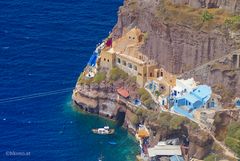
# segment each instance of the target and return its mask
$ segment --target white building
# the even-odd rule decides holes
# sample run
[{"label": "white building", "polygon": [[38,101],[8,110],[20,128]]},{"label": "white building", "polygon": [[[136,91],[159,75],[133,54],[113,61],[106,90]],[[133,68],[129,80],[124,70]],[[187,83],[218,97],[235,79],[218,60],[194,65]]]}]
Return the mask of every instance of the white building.
[{"label": "white building", "polygon": [[191,78],[186,80],[182,79],[177,79],[176,81],[176,85],[173,89],[172,87],[171,93],[173,97],[177,98],[182,96],[193,91],[193,89],[195,89],[197,85],[197,83],[193,80],[195,79]]}]

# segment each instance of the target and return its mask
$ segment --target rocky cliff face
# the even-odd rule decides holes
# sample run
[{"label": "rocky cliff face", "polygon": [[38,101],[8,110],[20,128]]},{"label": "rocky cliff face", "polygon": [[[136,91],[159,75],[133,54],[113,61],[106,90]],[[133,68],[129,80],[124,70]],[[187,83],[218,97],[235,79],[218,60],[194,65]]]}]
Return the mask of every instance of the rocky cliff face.
[{"label": "rocky cliff face", "polygon": [[236,0],[171,0],[172,3],[178,5],[188,5],[195,8],[222,8],[234,13],[239,13],[240,11],[240,1]]},{"label": "rocky cliff face", "polygon": [[[120,8],[118,15],[118,21],[113,30],[113,36],[118,37],[127,29],[137,26],[143,31],[147,33],[146,42],[141,51],[151,59],[154,59],[158,64],[174,74],[179,74],[197,67],[203,64],[228,54],[237,49],[238,49],[238,43],[236,37],[232,36],[227,30],[222,30],[218,28],[220,26],[214,26],[213,28],[206,30],[200,27],[199,24],[193,27],[193,23],[197,20],[188,16],[180,21],[176,20],[170,22],[169,17],[175,12],[164,12],[167,10],[163,0],[152,1],[142,0],[138,1],[134,0],[125,0],[124,6]],[[193,0],[171,0],[175,3],[187,3],[192,4],[193,2],[204,3],[208,5],[215,5],[225,7],[233,5],[235,9],[238,8],[240,1],[236,1],[234,5],[232,0]],[[218,81],[224,79],[224,75],[216,74],[214,76]],[[213,80],[207,82],[202,79],[198,79],[203,83],[210,83],[211,86],[217,83]],[[172,17],[181,16],[181,11]],[[213,78],[209,76],[207,79]],[[240,84],[238,80],[236,84]],[[235,76],[239,78],[239,75]]]}]

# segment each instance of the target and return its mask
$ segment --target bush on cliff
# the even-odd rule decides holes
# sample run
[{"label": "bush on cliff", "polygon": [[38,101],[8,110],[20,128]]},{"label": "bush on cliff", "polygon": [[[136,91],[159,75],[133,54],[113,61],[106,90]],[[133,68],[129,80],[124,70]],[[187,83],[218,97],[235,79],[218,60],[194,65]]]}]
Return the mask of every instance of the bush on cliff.
[{"label": "bush on cliff", "polygon": [[140,88],[139,90],[138,88],[138,93],[140,96],[141,101],[145,106],[149,108],[153,108],[154,102],[152,99],[151,95],[150,95],[146,89],[142,88]]},{"label": "bush on cliff", "polygon": [[214,18],[213,14],[212,14],[207,11],[205,11],[204,13],[203,11],[202,18],[203,22],[209,21],[213,19]]},{"label": "bush on cliff", "polygon": [[225,21],[225,26],[228,28],[230,28],[234,30],[239,30],[240,28],[240,16],[232,16],[234,17],[227,18]]},{"label": "bush on cliff", "polygon": [[217,158],[216,154],[209,154],[208,156],[204,158],[204,161],[213,161],[218,160],[218,156]]},{"label": "bush on cliff", "polygon": [[176,130],[181,129],[182,125],[186,122],[187,122],[185,118],[180,116],[176,116],[178,117],[173,117],[170,121],[170,129],[172,129]]},{"label": "bush on cliff", "polygon": [[78,79],[78,82],[77,83],[82,85],[83,84],[89,84],[94,80],[92,79],[88,79],[84,77],[83,73],[81,73]]},{"label": "bush on cliff", "polygon": [[139,119],[137,115],[133,113],[130,113],[128,116],[129,119],[131,123],[135,126],[139,123]]},{"label": "bush on cliff", "polygon": [[115,67],[111,69],[110,72],[110,79],[111,81],[115,81],[121,78],[122,79],[127,79],[128,78],[128,74],[126,73],[122,70],[116,67]]},{"label": "bush on cliff", "polygon": [[225,144],[231,149],[240,157],[240,123],[238,122],[232,122],[228,127],[227,131],[227,135],[225,140]]},{"label": "bush on cliff", "polygon": [[100,83],[104,80],[106,79],[106,73],[104,72],[98,72],[95,76],[93,82],[96,83]]}]

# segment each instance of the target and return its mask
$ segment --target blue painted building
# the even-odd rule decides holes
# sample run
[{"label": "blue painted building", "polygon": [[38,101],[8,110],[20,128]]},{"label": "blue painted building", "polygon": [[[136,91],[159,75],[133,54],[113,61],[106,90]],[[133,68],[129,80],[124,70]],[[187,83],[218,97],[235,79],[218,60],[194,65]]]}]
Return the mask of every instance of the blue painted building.
[{"label": "blue painted building", "polygon": [[173,155],[175,156],[171,156],[170,159],[170,161],[184,161],[184,158],[181,156]]},{"label": "blue painted building", "polygon": [[240,98],[236,98],[235,104],[237,108],[240,108]]},{"label": "blue painted building", "polygon": [[98,56],[98,53],[94,52],[90,58],[88,62],[88,65],[94,67],[96,64]]},{"label": "blue painted building", "polygon": [[208,101],[211,97],[212,91],[210,87],[206,85],[199,85],[191,92],[181,97],[175,99],[174,101],[174,105],[173,110],[178,113],[190,118],[194,117],[193,116],[192,113],[193,111],[202,107],[205,106]]}]

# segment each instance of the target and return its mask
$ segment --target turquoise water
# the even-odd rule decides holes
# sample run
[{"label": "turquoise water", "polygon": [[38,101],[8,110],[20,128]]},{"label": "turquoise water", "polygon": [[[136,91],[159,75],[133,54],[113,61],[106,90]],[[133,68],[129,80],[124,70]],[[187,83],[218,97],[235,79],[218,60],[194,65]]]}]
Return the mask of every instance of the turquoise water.
[{"label": "turquoise water", "polygon": [[[117,20],[117,15],[118,7],[122,5],[122,1],[115,0],[12,0],[10,1],[0,1],[0,100],[4,99],[36,93],[45,92],[69,88],[74,88],[77,79],[98,43],[107,36],[109,32],[113,27]],[[69,90],[64,93],[28,99],[23,99],[13,102],[0,101],[0,160],[6,161],[10,160],[23,161],[96,161],[100,154],[104,155],[106,161],[117,161],[134,160],[138,150],[138,146],[132,137],[123,129],[117,126],[112,122],[92,115],[84,114],[74,111],[71,105],[71,95],[72,91]],[[104,136],[94,135],[91,131],[92,128],[100,127],[107,124],[116,129],[116,134],[109,136]],[[10,156],[5,153],[10,151],[21,152],[30,152],[29,156]],[[117,145],[109,145],[109,141],[117,142]]]},{"label": "turquoise water", "polygon": [[[93,160],[102,154],[104,156],[104,160],[120,161],[127,160],[131,161],[136,159],[134,158],[138,152],[138,145],[133,136],[126,131],[123,127],[119,127],[116,122],[95,115],[82,112],[73,107],[72,103],[68,102],[64,107],[64,112],[71,121],[65,126],[71,126],[70,129],[75,129],[72,131],[67,131],[65,127],[62,134],[67,136],[75,134],[76,139],[81,139],[75,143],[79,146],[84,145],[84,147],[89,147],[82,151],[82,156],[78,156],[81,158],[87,154],[88,154],[87,160]],[[98,135],[91,133],[91,129],[98,127],[102,127],[107,125],[111,127],[111,128],[115,128],[115,134],[111,135]],[[114,141],[114,145],[110,143]],[[85,152],[88,151],[89,153]]]}]

